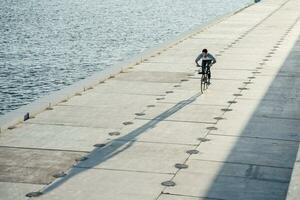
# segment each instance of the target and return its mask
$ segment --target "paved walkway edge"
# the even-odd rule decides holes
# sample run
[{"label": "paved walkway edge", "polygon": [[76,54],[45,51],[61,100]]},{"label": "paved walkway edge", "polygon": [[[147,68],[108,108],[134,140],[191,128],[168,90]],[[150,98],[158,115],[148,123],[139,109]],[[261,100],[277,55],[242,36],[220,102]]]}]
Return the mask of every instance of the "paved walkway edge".
[{"label": "paved walkway edge", "polygon": [[288,191],[286,200],[298,200],[300,196],[300,162],[300,150],[298,146],[298,151],[294,166],[293,171],[291,176],[291,180],[290,182]]},{"label": "paved walkway edge", "polygon": [[111,67],[95,74],[81,81],[79,81],[65,88],[58,91],[52,92],[48,95],[40,98],[33,102],[27,105],[23,106],[18,109],[12,111],[0,117],[0,134],[4,132],[8,129],[12,129],[16,125],[38,114],[47,109],[52,107],[65,100],[69,99],[73,96],[84,91],[91,89],[96,85],[110,78],[110,77],[120,73],[127,68],[134,66],[139,64],[145,60],[169,47],[177,44],[182,42],[198,32],[206,29],[220,22],[225,20],[229,17],[238,13],[251,6],[255,4],[255,1],[238,10],[221,16],[203,25],[192,30],[186,32],[162,44],[152,48],[133,58],[129,60],[124,63],[118,64]]}]

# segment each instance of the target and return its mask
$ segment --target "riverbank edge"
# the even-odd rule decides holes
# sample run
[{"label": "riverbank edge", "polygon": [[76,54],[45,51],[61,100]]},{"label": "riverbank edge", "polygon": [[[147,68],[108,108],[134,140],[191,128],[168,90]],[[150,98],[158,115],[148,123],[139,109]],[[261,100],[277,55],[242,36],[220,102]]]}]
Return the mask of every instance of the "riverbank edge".
[{"label": "riverbank edge", "polygon": [[225,20],[230,17],[246,9],[247,8],[256,4],[255,2],[250,3],[244,7],[233,12],[221,16],[200,26],[183,33],[176,37],[166,41],[154,47],[149,49],[142,53],[122,63],[114,65],[108,69],[102,70],[104,71],[97,72],[90,76],[71,85],[61,89],[57,91],[51,92],[47,95],[40,98],[32,102],[17,109],[7,113],[0,117],[0,134],[1,134],[10,129],[14,129],[19,124],[50,108],[60,103],[69,99],[78,94],[93,88],[95,86],[115,75],[116,75],[129,68],[138,65],[144,61],[149,58],[157,55],[168,48],[176,45],[182,42],[187,39],[193,35],[198,33]]}]

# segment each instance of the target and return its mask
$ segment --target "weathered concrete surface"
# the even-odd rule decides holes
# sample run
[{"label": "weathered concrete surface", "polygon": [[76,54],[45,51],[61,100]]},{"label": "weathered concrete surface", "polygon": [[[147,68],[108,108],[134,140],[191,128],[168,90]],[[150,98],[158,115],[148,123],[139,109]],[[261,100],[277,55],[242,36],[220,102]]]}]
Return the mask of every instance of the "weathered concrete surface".
[{"label": "weathered concrete surface", "polygon": [[[175,44],[146,58],[140,63],[84,91],[25,122],[1,134],[0,139],[0,199],[26,199],[27,192],[40,191],[43,195],[35,199],[87,199],[176,200],[217,199],[236,200],[285,199],[292,178],[288,198],[294,200],[299,197],[299,162],[295,162],[300,139],[300,91],[299,82],[300,42],[299,38],[300,28],[299,16],[300,4],[299,0],[265,0],[203,29],[192,33]],[[212,83],[207,91],[200,93],[200,78],[194,63],[194,59],[202,48],[207,48],[216,55],[218,61],[212,70]],[[176,186],[170,187],[162,186],[161,182],[173,180]],[[67,176],[53,180],[53,175],[59,172],[65,172]]]},{"label": "weathered concrete surface", "polygon": [[298,152],[297,157],[295,162],[293,171],[289,187],[287,198],[287,200],[295,200],[299,199],[300,193],[300,160],[300,152],[298,149]]}]

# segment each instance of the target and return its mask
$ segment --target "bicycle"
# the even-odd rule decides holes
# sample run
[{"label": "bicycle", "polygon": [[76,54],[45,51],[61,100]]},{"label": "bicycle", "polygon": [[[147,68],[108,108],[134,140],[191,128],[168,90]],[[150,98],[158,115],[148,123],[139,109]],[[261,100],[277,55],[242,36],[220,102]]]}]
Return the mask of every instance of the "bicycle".
[{"label": "bicycle", "polygon": [[205,66],[204,71],[202,71],[202,75],[200,80],[201,84],[201,93],[203,93],[206,89],[207,91],[209,83],[208,74],[209,72],[207,66],[206,68]]}]

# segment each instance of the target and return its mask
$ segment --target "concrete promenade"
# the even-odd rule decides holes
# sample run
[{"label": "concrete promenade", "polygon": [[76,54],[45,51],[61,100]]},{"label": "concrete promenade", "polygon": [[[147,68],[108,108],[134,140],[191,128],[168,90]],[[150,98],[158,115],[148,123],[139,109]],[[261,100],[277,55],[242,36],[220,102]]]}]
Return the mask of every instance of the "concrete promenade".
[{"label": "concrete promenade", "polygon": [[[115,76],[44,111],[32,118],[1,133],[0,138],[0,200],[30,199],[24,195],[33,192],[42,192],[41,196],[33,198],[44,200],[194,200],[204,199],[225,200],[284,200],[289,190],[288,199],[293,200],[299,199],[300,167],[296,160],[300,137],[300,0],[264,0],[186,37],[177,43],[155,54]],[[194,59],[203,48],[208,48],[218,59],[212,70],[212,83],[207,91],[200,93],[200,77],[195,71]],[[168,186],[162,185],[164,181]]]}]

